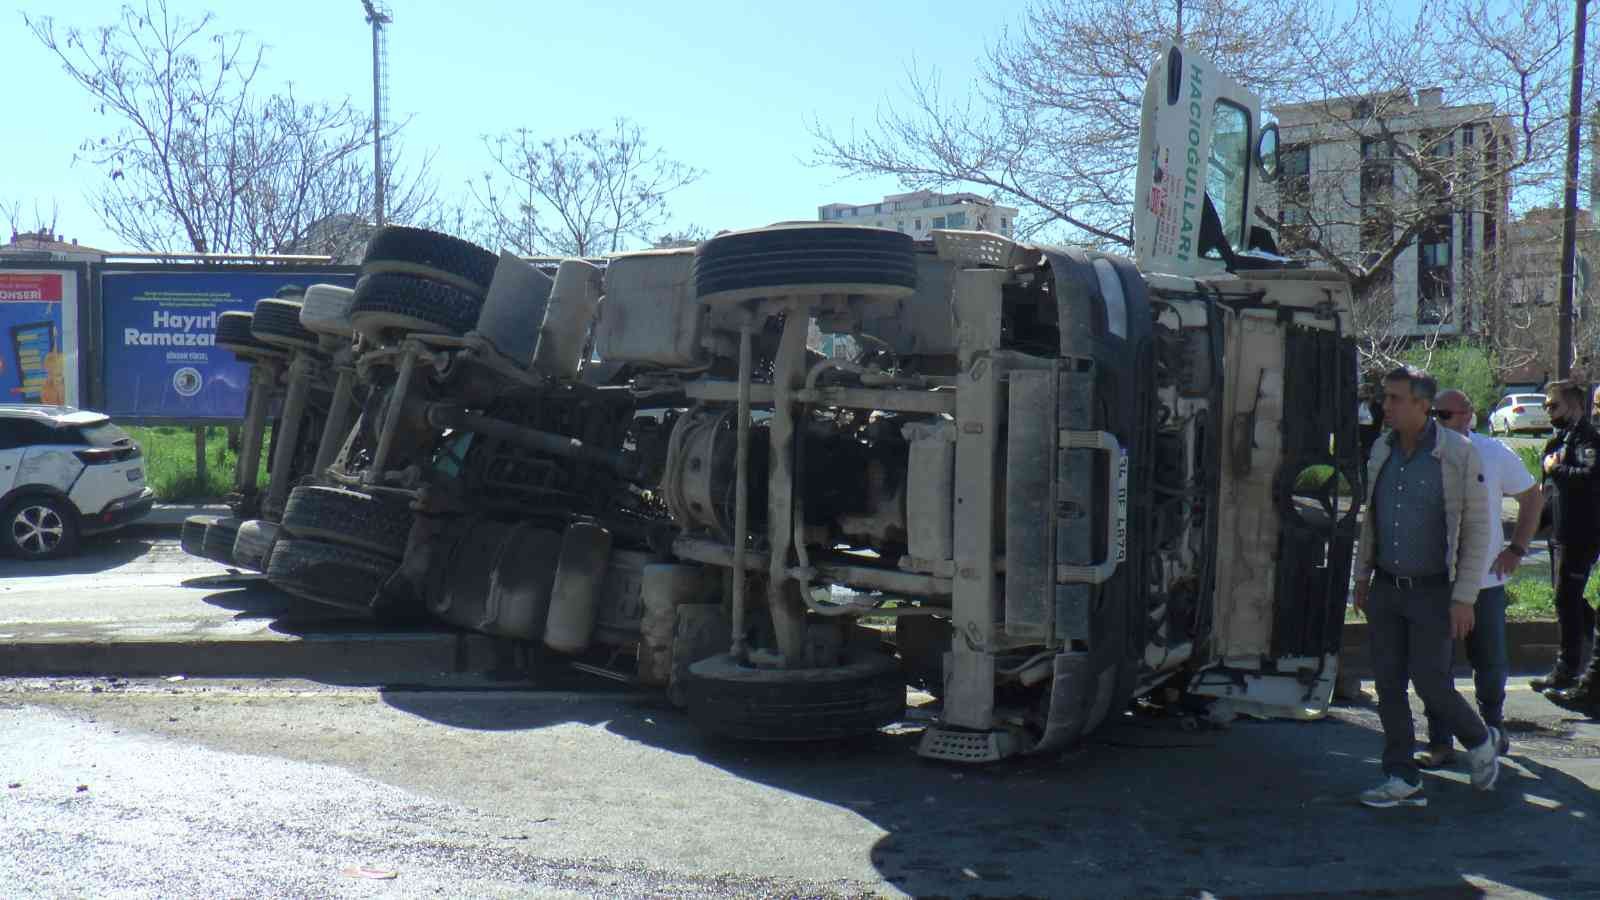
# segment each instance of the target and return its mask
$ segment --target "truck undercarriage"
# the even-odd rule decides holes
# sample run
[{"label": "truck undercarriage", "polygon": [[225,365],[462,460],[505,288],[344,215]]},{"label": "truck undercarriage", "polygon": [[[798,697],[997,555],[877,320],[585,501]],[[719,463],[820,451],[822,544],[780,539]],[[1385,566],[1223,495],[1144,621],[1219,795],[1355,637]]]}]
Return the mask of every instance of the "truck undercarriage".
[{"label": "truck undercarriage", "polygon": [[[808,740],[868,732],[903,716],[907,683],[924,685],[943,704],[919,751],[940,760],[981,761],[1064,748],[1153,691],[1254,714],[1319,715],[1333,684],[1357,508],[1342,486],[1357,483],[1354,346],[1345,333],[1349,289],[1326,274],[1275,266],[1154,274],[1117,255],[1024,245],[984,232],[940,231],[922,245],[895,231],[804,222],[720,235],[690,249],[621,254],[600,267],[579,259],[544,268],[412,228],[379,231],[354,291],[314,298],[344,304],[298,345],[234,346],[258,371],[245,440],[257,442],[271,392],[284,391],[278,449],[263,500],[242,475],[237,535],[254,543],[233,557],[292,593],[389,618],[429,617],[562,653],[597,672],[661,687],[708,733],[749,740]],[[813,351],[815,334],[847,335],[859,352],[833,359]]]}]

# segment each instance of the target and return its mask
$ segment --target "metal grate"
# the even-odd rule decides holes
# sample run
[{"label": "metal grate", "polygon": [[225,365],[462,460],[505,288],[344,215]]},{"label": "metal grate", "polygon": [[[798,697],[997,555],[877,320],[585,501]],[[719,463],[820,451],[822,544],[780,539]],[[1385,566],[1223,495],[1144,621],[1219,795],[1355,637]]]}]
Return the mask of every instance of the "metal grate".
[{"label": "metal grate", "polygon": [[1010,734],[998,731],[982,732],[957,731],[936,727],[931,727],[925,730],[918,747],[918,755],[927,758],[952,762],[975,763],[995,762],[1013,755],[1016,751],[1014,740]]},{"label": "metal grate", "polygon": [[1021,263],[1019,245],[1003,236],[981,231],[933,230],[932,235],[939,258],[953,263],[960,267],[1010,268]]}]

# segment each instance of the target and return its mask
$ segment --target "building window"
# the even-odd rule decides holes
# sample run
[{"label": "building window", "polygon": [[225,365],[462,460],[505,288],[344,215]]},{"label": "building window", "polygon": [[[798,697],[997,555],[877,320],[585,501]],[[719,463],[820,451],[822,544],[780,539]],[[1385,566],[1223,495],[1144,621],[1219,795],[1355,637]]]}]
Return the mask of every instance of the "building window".
[{"label": "building window", "polygon": [[1468,124],[1461,127],[1461,141],[1463,147],[1470,147],[1474,145],[1475,136],[1473,125]]},{"label": "building window", "polygon": [[874,206],[874,214],[881,214],[883,211],[883,206],[881,203]]},{"label": "building window", "polygon": [[1437,324],[1449,320],[1453,297],[1453,285],[1451,256],[1453,216],[1443,215],[1434,218],[1418,237],[1418,291],[1417,320],[1419,324]]},{"label": "building window", "polygon": [[944,229],[946,226],[946,221],[944,216],[937,216],[932,219],[930,228],[935,229]]},{"label": "building window", "polygon": [[904,232],[905,230],[905,222],[902,220],[898,220],[895,227],[897,231]]},{"label": "building window", "polygon": [[919,218],[915,218],[913,226],[915,230],[920,232],[922,229],[922,220]]},{"label": "building window", "polygon": [[1469,208],[1462,213],[1462,257],[1464,261],[1472,258],[1475,252],[1474,241],[1474,212]]},{"label": "building window", "polygon": [[1379,252],[1393,240],[1394,224],[1394,211],[1392,206],[1394,179],[1393,148],[1388,140],[1363,140],[1362,147],[1360,210],[1361,216],[1361,250],[1371,252]]},{"label": "building window", "polygon": [[946,218],[946,227],[951,228],[963,228],[966,224],[966,212],[955,212],[949,214]]},{"label": "building window", "polygon": [[1291,253],[1304,248],[1309,241],[1310,207],[1311,198],[1309,145],[1297,144],[1285,147],[1280,153],[1279,197],[1280,201],[1279,211],[1280,233],[1278,237],[1280,250],[1285,253]]},{"label": "building window", "polygon": [[1002,234],[1009,234],[1011,225],[1010,220],[1006,217],[1000,217],[1000,229]]}]

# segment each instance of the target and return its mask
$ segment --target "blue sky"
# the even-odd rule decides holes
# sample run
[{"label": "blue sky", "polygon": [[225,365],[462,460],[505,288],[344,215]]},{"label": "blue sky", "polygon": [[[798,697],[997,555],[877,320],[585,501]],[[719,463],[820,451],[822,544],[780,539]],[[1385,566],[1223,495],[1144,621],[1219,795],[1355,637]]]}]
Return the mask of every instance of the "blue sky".
[{"label": "blue sky", "polygon": [[[840,182],[840,172],[805,166],[813,145],[805,126],[812,116],[840,128],[869,121],[885,98],[900,95],[907,65],[939,66],[948,87],[971,81],[985,46],[1023,15],[1025,1],[893,3],[827,0],[788,4],[693,0],[676,3],[600,0],[578,3],[518,3],[501,0],[448,4],[391,0],[395,21],[389,34],[392,116],[413,116],[404,138],[408,157],[433,147],[441,193],[463,192],[463,182],[489,165],[478,135],[523,126],[552,137],[606,124],[618,114],[637,121],[656,145],[708,174],[672,199],[675,222],[720,230],[814,216],[816,205],[829,202],[867,202],[898,188],[891,180]],[[0,0],[7,124],[0,145],[0,202],[59,203],[58,231],[93,247],[120,248],[84,200],[84,188],[103,177],[91,165],[71,160],[80,141],[108,125],[50,54],[24,29],[20,13],[55,12],[57,23],[90,26],[114,21],[119,4],[105,0],[64,3]],[[224,28],[248,31],[268,46],[266,84],[292,81],[301,97],[335,98],[351,95],[362,110],[371,109],[370,38],[358,0],[278,0],[268,3],[170,1],[174,10],[215,12]]]}]

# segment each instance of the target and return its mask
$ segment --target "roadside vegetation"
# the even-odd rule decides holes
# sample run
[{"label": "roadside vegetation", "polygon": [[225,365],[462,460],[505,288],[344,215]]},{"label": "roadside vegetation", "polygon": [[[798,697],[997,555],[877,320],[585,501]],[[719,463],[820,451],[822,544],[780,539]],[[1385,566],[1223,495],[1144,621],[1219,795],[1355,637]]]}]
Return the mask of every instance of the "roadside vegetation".
[{"label": "roadside vegetation", "polygon": [[[227,428],[221,427],[206,428],[207,460],[205,480],[196,476],[194,431],[191,427],[168,426],[141,427],[131,426],[124,428],[142,448],[145,460],[146,482],[155,491],[159,503],[218,501],[231,490],[238,454],[228,446]],[[264,448],[258,484],[266,484],[267,460]],[[270,433],[264,440],[264,447],[270,443]]]}]

